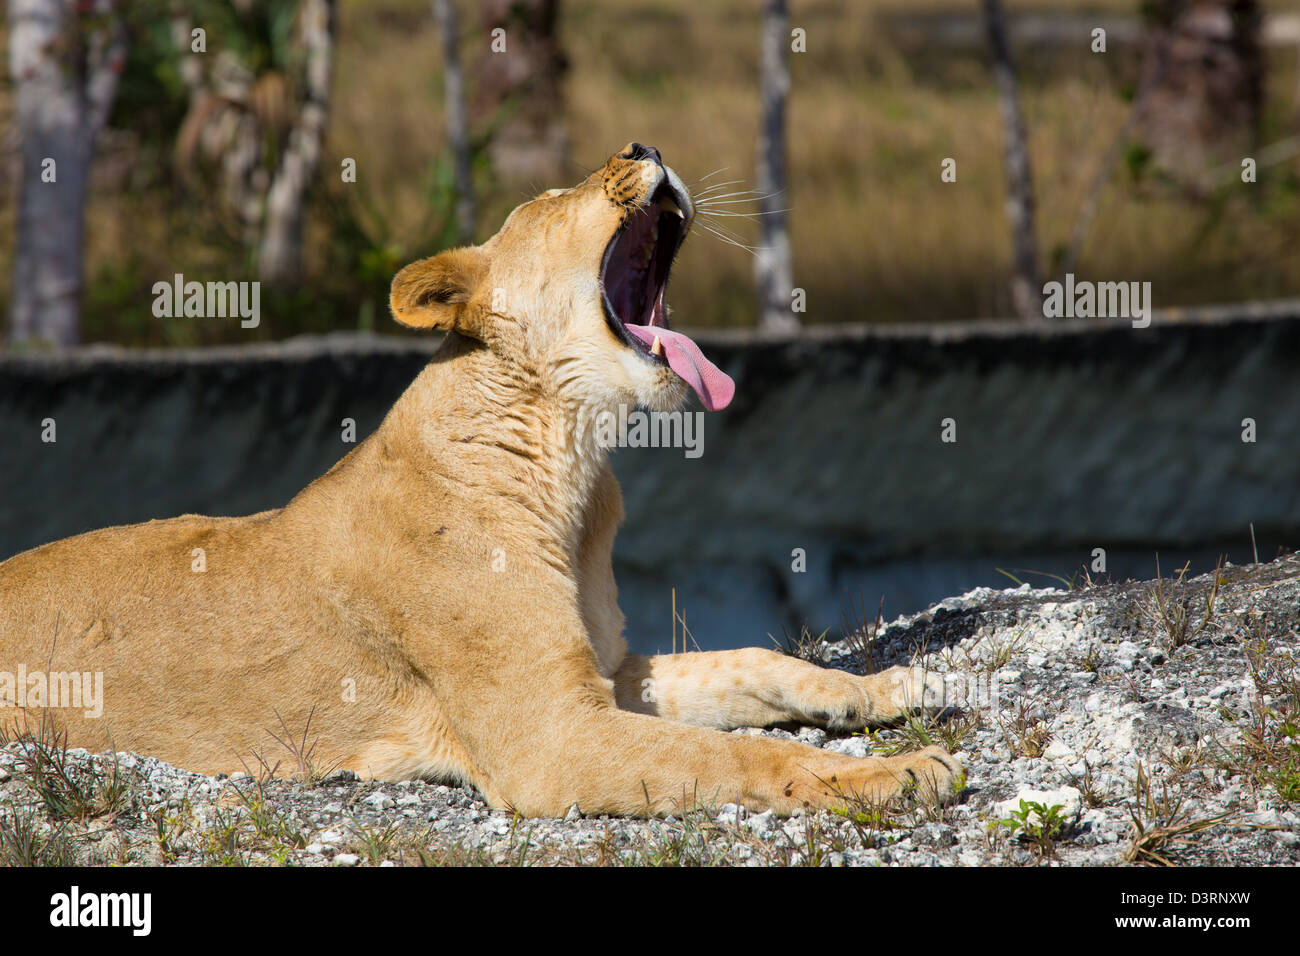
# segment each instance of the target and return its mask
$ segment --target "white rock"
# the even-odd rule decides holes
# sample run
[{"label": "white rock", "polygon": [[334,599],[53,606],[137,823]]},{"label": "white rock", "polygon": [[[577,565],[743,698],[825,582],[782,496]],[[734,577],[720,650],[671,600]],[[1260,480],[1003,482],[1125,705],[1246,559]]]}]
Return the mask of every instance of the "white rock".
[{"label": "white rock", "polygon": [[1058,739],[1052,739],[1044,750],[1043,755],[1047,760],[1056,760],[1069,759],[1075,756],[1074,751],[1065,743]]},{"label": "white rock", "polygon": [[744,815],[744,809],[734,803],[728,803],[720,807],[716,815],[716,822],[720,825],[728,826],[734,825],[742,819]]},{"label": "white rock", "polygon": [[1257,825],[1269,827],[1280,826],[1284,826],[1285,823],[1280,813],[1276,809],[1261,811],[1251,815],[1251,821]]},{"label": "white rock", "polygon": [[[1006,819],[1019,812],[1021,801],[1041,804],[1048,808],[1059,805],[1063,808],[1059,811],[1060,818],[1066,822],[1068,826],[1073,826],[1079,818],[1083,804],[1081,792],[1073,787],[1067,786],[1052,790],[1021,789],[1014,798],[997,803],[994,808],[994,813],[997,820]],[[1039,815],[1035,812],[1030,814],[1030,820],[1035,820]]]},{"label": "white rock", "polygon": [[769,810],[762,813],[750,815],[744,819],[742,825],[751,830],[756,836],[765,837],[770,833],[775,823],[773,811]]},{"label": "white rock", "polygon": [[343,866],[347,867],[356,866],[360,861],[359,856],[349,853],[339,853],[334,856],[332,862],[336,866]]},{"label": "white rock", "polygon": [[865,757],[870,755],[870,748],[866,738],[862,736],[854,736],[833,740],[826,744],[825,750],[831,751],[855,757]]}]

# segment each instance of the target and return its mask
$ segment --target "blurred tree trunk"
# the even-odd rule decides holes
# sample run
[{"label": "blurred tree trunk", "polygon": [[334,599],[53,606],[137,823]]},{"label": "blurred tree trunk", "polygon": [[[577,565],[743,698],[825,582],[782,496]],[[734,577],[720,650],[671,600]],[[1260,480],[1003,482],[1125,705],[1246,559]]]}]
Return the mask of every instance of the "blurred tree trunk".
[{"label": "blurred tree trunk", "polygon": [[1262,109],[1265,62],[1261,41],[1262,17],[1258,0],[1155,0],[1148,4],[1141,67],[1142,84],[1148,88],[1138,116],[1139,133],[1155,164],[1194,188],[1210,187],[1213,170],[1221,164],[1236,163],[1258,145],[1259,122]]},{"label": "blurred tree trunk", "polygon": [[292,283],[301,277],[304,210],[307,189],[318,168],[328,121],[329,92],[336,22],[335,0],[304,0],[300,16],[300,41],[305,57],[304,94],[295,123],[289,133],[286,147],[267,190],[264,228],[258,261],[258,274],[263,280],[275,283]]},{"label": "blurred tree trunk", "polygon": [[20,142],[21,163],[13,281],[10,337],[13,342],[40,340],[66,346],[79,342],[83,273],[85,208],[96,138],[107,121],[125,59],[126,33],[113,0],[9,0],[10,73],[16,90],[16,124]]},{"label": "blurred tree trunk", "polygon": [[462,244],[472,244],[475,231],[475,201],[472,177],[472,158],[466,113],[463,73],[459,55],[459,33],[457,12],[453,0],[434,0],[434,15],[441,34],[444,71],[444,88],[448,135],[453,155],[456,196],[457,241]]},{"label": "blurred tree trunk", "polygon": [[1035,218],[1032,174],[1025,129],[1018,99],[1016,71],[1008,39],[1005,17],[1000,0],[983,0],[985,27],[992,58],[992,66],[999,97],[1002,126],[1004,166],[1007,192],[1006,209],[1012,233],[1013,245],[1012,306],[1017,317],[1027,321],[1042,318],[1041,282],[1035,233]]},{"label": "blurred tree trunk", "polygon": [[488,152],[496,175],[507,183],[528,183],[539,188],[558,185],[565,176],[569,145],[563,106],[562,77],[568,65],[560,47],[558,32],[559,0],[479,0],[486,51],[480,59],[476,98],[476,115],[489,118],[494,128]]},{"label": "blurred tree trunk", "polygon": [[790,79],[787,60],[791,41],[786,0],[765,0],[760,45],[760,79],[761,111],[757,149],[757,186],[760,196],[759,237],[754,266],[759,305],[758,328],[764,331],[788,332],[800,328],[792,307],[792,259],[786,212],[786,141],[785,118]]}]

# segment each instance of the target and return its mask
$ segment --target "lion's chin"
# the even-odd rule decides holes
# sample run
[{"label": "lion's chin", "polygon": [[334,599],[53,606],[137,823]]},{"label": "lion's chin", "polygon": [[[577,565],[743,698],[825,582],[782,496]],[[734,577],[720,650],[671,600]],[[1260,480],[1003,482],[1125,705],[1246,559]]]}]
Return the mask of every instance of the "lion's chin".
[{"label": "lion's chin", "polygon": [[627,374],[631,393],[631,403],[655,411],[673,411],[679,409],[686,400],[690,390],[686,382],[666,366],[649,362],[629,351],[622,363]]},{"label": "lion's chin", "polygon": [[689,394],[689,388],[686,383],[675,375],[671,375],[671,380],[663,383],[648,394],[639,397],[639,404],[653,411],[669,412],[679,409],[685,402]]}]

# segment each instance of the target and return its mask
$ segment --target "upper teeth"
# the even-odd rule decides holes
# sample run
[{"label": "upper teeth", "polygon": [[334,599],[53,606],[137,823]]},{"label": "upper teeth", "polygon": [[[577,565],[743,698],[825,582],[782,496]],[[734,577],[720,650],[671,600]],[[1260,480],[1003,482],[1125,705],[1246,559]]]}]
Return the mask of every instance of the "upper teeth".
[{"label": "upper teeth", "polygon": [[663,354],[663,347],[659,336],[656,335],[650,350],[652,355],[659,356]]},{"label": "upper teeth", "polygon": [[673,197],[670,193],[665,193],[659,197],[658,207],[663,210],[675,213],[679,218],[684,219],[685,215]]}]

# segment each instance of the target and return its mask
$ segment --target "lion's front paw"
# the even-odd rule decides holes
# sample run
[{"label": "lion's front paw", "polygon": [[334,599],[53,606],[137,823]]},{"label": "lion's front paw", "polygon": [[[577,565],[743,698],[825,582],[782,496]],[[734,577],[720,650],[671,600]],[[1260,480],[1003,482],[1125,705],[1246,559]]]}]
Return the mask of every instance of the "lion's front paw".
[{"label": "lion's front paw", "polygon": [[943,675],[919,667],[894,667],[867,678],[871,715],[875,721],[889,721],[915,711],[942,709],[946,704],[947,691]]},{"label": "lion's front paw", "polygon": [[884,804],[903,799],[916,799],[931,803],[946,803],[957,796],[965,784],[964,772],[956,759],[941,748],[932,746],[915,752],[887,758],[870,757],[837,764],[816,776],[816,786],[802,799],[815,805],[836,808]]},{"label": "lion's front paw", "polygon": [[883,760],[893,785],[881,784],[878,788],[881,798],[913,795],[932,803],[945,803],[955,798],[964,785],[965,776],[959,761],[940,747],[932,746],[915,752]]}]

